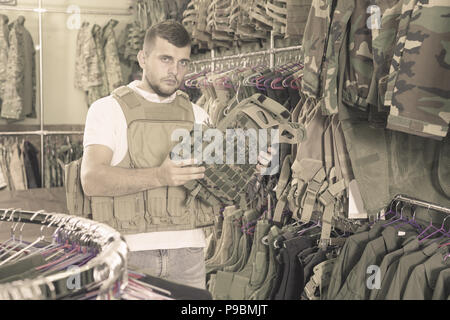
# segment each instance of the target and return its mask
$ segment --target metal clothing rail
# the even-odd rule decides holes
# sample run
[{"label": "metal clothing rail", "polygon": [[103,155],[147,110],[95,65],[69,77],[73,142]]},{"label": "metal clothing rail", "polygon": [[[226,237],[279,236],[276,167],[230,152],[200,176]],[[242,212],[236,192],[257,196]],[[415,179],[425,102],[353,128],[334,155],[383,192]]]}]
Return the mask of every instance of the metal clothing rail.
[{"label": "metal clothing rail", "polygon": [[[0,209],[0,223],[5,221],[23,223],[30,223],[42,225],[41,232],[45,226],[56,226],[58,231],[66,234],[71,242],[98,249],[101,251],[90,261],[76,270],[65,271],[44,277],[39,275],[39,278],[16,281],[10,283],[0,284],[0,299],[56,299],[63,298],[69,294],[74,294],[86,287],[99,286],[98,298],[105,300],[116,284],[120,282],[120,290],[124,290],[128,283],[127,261],[128,247],[119,232],[104,224],[81,217],[55,213],[47,213],[43,210],[35,212],[12,209]],[[82,288],[68,288],[67,284],[78,274],[83,281]],[[43,292],[42,287],[50,291],[50,297]]]},{"label": "metal clothing rail", "polygon": [[82,135],[85,133],[82,131],[47,131],[43,130],[45,131],[21,131],[13,132],[15,131],[9,132],[0,132],[0,136],[3,135],[9,135],[13,136],[18,135],[45,135],[43,136],[50,135]]},{"label": "metal clothing rail", "polygon": [[393,202],[396,201],[408,202],[408,203],[433,210],[436,211],[448,214],[450,215],[450,208],[447,208],[442,206],[438,204],[431,203],[421,200],[409,197],[408,196],[399,194],[394,197]]},{"label": "metal clothing rail", "polygon": [[212,65],[210,69],[214,71],[214,63],[216,62],[233,59],[237,59],[254,56],[263,55],[270,55],[270,68],[274,67],[274,55],[281,52],[292,51],[301,49],[303,47],[300,45],[281,48],[274,48],[274,34],[271,30],[270,39],[270,48],[265,50],[254,52],[244,53],[226,56],[219,57],[215,57],[215,51],[213,48],[211,51],[211,58],[194,61],[192,61],[192,64],[211,63]]},{"label": "metal clothing rail", "polygon": [[266,55],[274,53],[284,52],[288,51],[292,51],[301,49],[302,46],[294,46],[290,47],[270,49],[269,49],[261,51],[245,53],[237,54],[233,55],[214,58],[204,59],[200,60],[192,61],[192,64],[196,64],[212,62],[217,62],[226,60],[235,59],[260,55]]},{"label": "metal clothing rail", "polygon": [[[74,14],[74,12],[66,10],[54,9],[38,7],[39,8],[29,8],[11,7],[7,7],[0,4],[0,11],[14,11],[25,12],[48,13],[55,13],[70,14]],[[130,10],[124,11],[120,10],[116,11],[107,11],[85,10],[80,10],[79,14],[98,15],[105,15],[128,16],[133,14]]]}]

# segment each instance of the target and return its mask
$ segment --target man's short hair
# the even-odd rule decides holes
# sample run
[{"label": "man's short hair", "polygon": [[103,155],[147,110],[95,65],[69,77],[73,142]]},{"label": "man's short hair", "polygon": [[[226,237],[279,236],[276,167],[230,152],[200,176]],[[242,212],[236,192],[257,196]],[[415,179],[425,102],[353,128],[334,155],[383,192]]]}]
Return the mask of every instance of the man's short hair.
[{"label": "man's short hair", "polygon": [[163,38],[173,45],[179,48],[185,47],[191,44],[191,38],[188,32],[181,23],[174,20],[167,20],[156,24],[150,27],[146,32],[144,43],[144,49],[150,49],[156,38],[157,37]]}]

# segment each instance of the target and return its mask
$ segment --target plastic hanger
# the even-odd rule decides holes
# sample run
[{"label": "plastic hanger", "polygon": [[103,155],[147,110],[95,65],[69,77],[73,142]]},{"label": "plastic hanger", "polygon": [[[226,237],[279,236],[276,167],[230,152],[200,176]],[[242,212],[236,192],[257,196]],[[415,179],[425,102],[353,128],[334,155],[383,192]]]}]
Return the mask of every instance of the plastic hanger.
[{"label": "plastic hanger", "polygon": [[[19,223],[19,222],[14,223],[14,221],[11,226],[10,237],[9,239],[2,244],[2,248],[0,250],[0,259],[6,254],[10,251],[8,245],[9,247],[10,243],[14,243],[15,241],[15,231]],[[16,209],[12,211],[8,221],[13,221],[13,217],[15,213],[16,212],[21,209]]]},{"label": "plastic hanger", "polygon": [[419,230],[420,232],[422,231],[422,227],[417,223],[415,219],[416,211],[415,209],[414,212],[412,220],[409,220],[404,223],[400,224],[394,228],[397,230],[402,226],[406,224],[409,224],[413,226]]},{"label": "plastic hanger", "polygon": [[306,232],[306,231],[311,230],[317,227],[321,227],[321,222],[320,220],[317,222],[312,226],[305,229],[300,230],[297,234],[299,236],[300,236]]},{"label": "plastic hanger", "polygon": [[[17,250],[18,249],[24,246],[22,235],[23,233],[23,229],[25,225],[25,223],[22,223],[20,230],[19,242],[14,246],[9,248],[1,255],[0,256],[0,260],[6,255]],[[14,228],[13,242],[16,241],[15,238],[15,230],[17,226],[20,222],[21,221],[21,217],[19,215],[19,220],[16,224]]]},{"label": "plastic hanger", "polygon": [[[42,226],[40,230],[41,232],[41,234],[34,242],[23,248],[18,252],[13,255],[9,257],[5,260],[1,262],[0,261],[0,266],[5,264],[8,262],[13,260],[17,257],[18,257],[27,250],[31,248],[37,244],[38,242],[42,241],[45,237],[43,234],[43,230],[45,226]],[[37,212],[30,218],[30,222],[31,221],[34,219],[38,212]],[[48,215],[47,215],[43,223],[45,223],[48,217]]]},{"label": "plastic hanger", "polygon": [[441,233],[445,236],[446,234],[448,237],[448,234],[450,231],[446,231],[444,228],[445,224],[445,222],[450,216],[449,214],[443,221],[441,228],[438,229],[433,232],[420,240],[419,242],[421,242],[427,239],[440,232]]},{"label": "plastic hanger", "polygon": [[[400,210],[400,217],[399,217],[396,219],[385,224],[383,224],[383,227],[386,227],[390,225],[394,224],[398,222],[402,222],[407,221],[407,218],[403,217],[403,211],[404,207],[403,206]],[[398,210],[397,208],[400,203],[400,201],[396,206],[396,212],[398,212]]]},{"label": "plastic hanger", "polygon": [[[421,236],[425,234],[428,230],[432,228],[436,230],[438,229],[433,225],[432,217],[430,215],[430,223],[417,237],[417,239],[420,239]],[[429,211],[429,206],[427,209],[427,214]]]},{"label": "plastic hanger", "polygon": [[[51,236],[52,240],[52,242],[48,245],[37,250],[33,252],[26,256],[29,257],[37,254],[41,254],[44,256],[64,247],[66,245],[62,244],[61,244],[56,241],[58,233],[62,226],[58,226]],[[49,229],[56,221],[56,219],[52,219],[47,227]]]}]

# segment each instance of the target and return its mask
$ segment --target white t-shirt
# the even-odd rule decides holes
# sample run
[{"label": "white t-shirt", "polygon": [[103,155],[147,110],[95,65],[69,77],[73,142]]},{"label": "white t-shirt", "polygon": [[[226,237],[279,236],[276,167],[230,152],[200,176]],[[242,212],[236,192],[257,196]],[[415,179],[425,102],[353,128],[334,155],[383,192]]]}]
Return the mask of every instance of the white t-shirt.
[{"label": "white t-shirt", "polygon": [[[119,103],[112,96],[108,96],[95,101],[89,108],[86,121],[83,144],[85,149],[87,146],[97,144],[109,147],[113,152],[113,156],[111,162],[111,167],[120,163],[126,155],[128,149],[127,138],[127,125],[125,117]],[[189,247],[206,247],[206,240],[202,229],[193,229],[195,230],[171,231],[143,233],[124,236],[131,251],[153,250],[160,249],[175,249]],[[175,99],[176,93],[167,98],[162,99],[156,94],[147,92],[137,87],[141,81],[133,81],[127,86],[149,101],[159,103],[169,103]],[[192,103],[195,120],[195,122],[200,124],[208,121],[209,117],[205,110]]]}]

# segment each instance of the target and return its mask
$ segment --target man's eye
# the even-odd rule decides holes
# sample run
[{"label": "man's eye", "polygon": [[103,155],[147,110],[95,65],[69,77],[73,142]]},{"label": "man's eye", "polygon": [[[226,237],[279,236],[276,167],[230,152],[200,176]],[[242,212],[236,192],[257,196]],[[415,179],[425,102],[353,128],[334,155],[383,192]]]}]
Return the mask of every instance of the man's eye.
[{"label": "man's eye", "polygon": [[164,62],[168,62],[169,60],[169,58],[167,57],[163,57],[160,59]]},{"label": "man's eye", "polygon": [[183,66],[187,66],[188,65],[188,61],[182,61],[179,63]]}]

